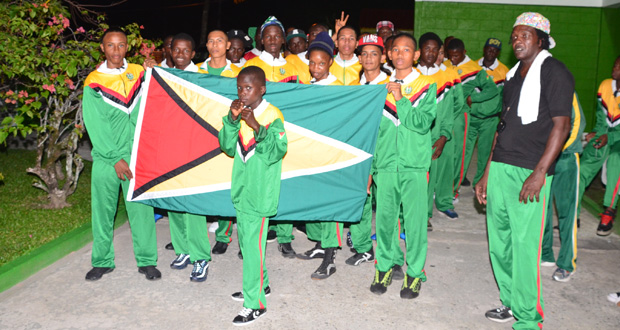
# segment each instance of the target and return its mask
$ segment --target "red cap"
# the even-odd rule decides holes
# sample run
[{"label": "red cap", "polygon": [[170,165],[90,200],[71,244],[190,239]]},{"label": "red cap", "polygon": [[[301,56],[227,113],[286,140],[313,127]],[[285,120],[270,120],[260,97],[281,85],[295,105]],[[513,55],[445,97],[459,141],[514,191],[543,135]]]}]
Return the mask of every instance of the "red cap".
[{"label": "red cap", "polygon": [[384,46],[383,39],[375,34],[369,34],[367,35],[366,35],[361,38],[360,39],[358,43],[358,50],[361,51],[362,47],[368,45],[373,45],[379,47],[383,52]]}]

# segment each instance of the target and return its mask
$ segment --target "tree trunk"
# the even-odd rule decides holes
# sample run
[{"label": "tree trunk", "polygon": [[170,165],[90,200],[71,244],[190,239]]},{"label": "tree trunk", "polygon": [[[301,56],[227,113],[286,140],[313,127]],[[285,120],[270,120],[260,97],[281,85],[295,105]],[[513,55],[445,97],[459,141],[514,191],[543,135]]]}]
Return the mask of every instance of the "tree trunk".
[{"label": "tree trunk", "polygon": [[200,39],[198,44],[202,46],[206,45],[207,37],[208,17],[210,4],[211,0],[204,0],[202,14],[201,26],[200,35]]},{"label": "tree trunk", "polygon": [[83,131],[83,118],[78,97],[82,94],[82,89],[75,91],[62,102],[54,96],[50,96],[47,101],[47,106],[51,108],[41,119],[41,127],[46,128],[38,134],[37,155],[36,165],[25,170],[39,178],[32,186],[47,191],[49,203],[43,208],[62,208],[70,206],[66,198],[75,192],[80,174],[84,166],[82,159],[77,153],[79,137]]}]

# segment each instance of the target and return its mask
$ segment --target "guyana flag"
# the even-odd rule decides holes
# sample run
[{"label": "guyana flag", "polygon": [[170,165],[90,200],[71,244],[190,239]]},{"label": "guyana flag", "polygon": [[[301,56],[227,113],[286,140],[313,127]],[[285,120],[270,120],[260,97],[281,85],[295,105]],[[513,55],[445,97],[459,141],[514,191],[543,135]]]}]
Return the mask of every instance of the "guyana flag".
[{"label": "guyana flag", "polygon": [[[222,126],[222,117],[228,114],[231,102],[236,98],[236,79],[172,69],[153,68],[146,73],[134,140],[131,165],[134,178],[131,182],[127,199],[163,209],[218,216],[236,216],[230,194],[233,160],[220,150],[217,135]],[[366,197],[366,188],[383,108],[387,93],[385,86],[320,86],[267,82],[266,100],[281,110],[288,139],[288,150],[283,160],[281,190],[278,212],[273,219],[296,220],[359,221]]]}]

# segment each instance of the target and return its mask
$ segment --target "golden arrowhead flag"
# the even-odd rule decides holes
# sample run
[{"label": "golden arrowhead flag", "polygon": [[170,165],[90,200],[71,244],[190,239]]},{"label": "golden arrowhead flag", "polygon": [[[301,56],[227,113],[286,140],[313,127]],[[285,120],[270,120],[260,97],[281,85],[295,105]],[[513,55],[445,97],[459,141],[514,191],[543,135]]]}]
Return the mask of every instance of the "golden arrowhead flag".
[{"label": "golden arrowhead flag", "polygon": [[[222,126],[222,117],[228,114],[231,102],[236,98],[236,79],[170,69],[155,68],[147,71],[136,128],[131,163],[134,178],[131,182],[128,200],[142,202],[159,208],[208,215],[235,216],[230,193],[233,160],[220,150],[217,135]],[[282,167],[282,182],[278,215],[273,219],[359,221],[366,196],[366,186],[386,93],[385,86],[314,86],[267,82],[267,92],[263,97],[282,111],[289,145]]]}]

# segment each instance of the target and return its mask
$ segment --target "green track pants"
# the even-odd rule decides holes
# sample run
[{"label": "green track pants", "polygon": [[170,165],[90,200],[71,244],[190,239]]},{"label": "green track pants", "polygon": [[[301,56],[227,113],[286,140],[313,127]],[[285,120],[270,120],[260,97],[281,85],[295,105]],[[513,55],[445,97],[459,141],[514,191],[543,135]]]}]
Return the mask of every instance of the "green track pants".
[{"label": "green track pants", "polygon": [[454,154],[454,159],[455,163],[454,168],[454,182],[453,187],[454,196],[458,196],[459,189],[462,181],[465,177],[466,172],[464,172],[465,159],[467,143],[467,138],[470,114],[464,112],[462,115],[455,119],[453,128]]},{"label": "green track pants", "polygon": [[216,242],[220,242],[228,244],[232,241],[233,225],[233,221],[231,220],[218,220],[218,227],[215,233],[216,238]]},{"label": "green track pants", "polygon": [[198,260],[203,260],[210,261],[211,257],[210,246],[208,234],[208,229],[205,216],[182,212],[168,211],[171,237],[172,243],[176,254],[186,254],[190,255],[190,261],[193,263]]},{"label": "green track pants", "polygon": [[[559,268],[572,272],[575,270],[577,254],[577,208],[579,197],[579,157],[577,153],[570,153],[568,154],[561,154],[555,168],[554,178],[551,187],[546,219],[545,229],[542,247],[542,261],[555,262]],[[553,204],[554,200],[557,211],[561,246],[556,263],[553,250]]]},{"label": "green track pants", "polygon": [[293,226],[293,222],[289,221],[273,221],[274,224],[270,227],[276,231],[277,237],[277,242],[281,244],[287,243],[291,243],[295,236],[292,234]]},{"label": "green track pants", "polygon": [[343,222],[327,221],[314,221],[312,222],[306,222],[306,232],[309,240],[321,242],[321,247],[323,248],[342,247],[343,235]]},{"label": "green track pants", "polygon": [[[601,169],[606,159],[607,161],[607,184],[603,203],[605,207],[610,207],[615,208],[617,203],[620,180],[620,141],[611,146],[607,145],[599,149],[594,148],[594,144],[597,137],[594,137],[585,147],[581,157],[580,168],[579,199],[581,201],[583,194],[596,175]],[[578,211],[580,212],[581,204]]]},{"label": "green track pants", "polygon": [[454,182],[453,177],[455,163],[454,160],[454,141],[452,140],[446,142],[442,153],[439,158],[432,161],[429,173],[428,196],[428,218],[431,218],[433,213],[433,201],[439,211],[444,211],[454,209],[453,200],[453,186]]},{"label": "green track pants", "polygon": [[480,118],[470,115],[469,118],[470,121],[467,133],[467,140],[465,150],[465,161],[463,169],[463,173],[467,173],[470,165],[474,150],[477,143],[477,166],[476,173],[472,182],[473,186],[477,183],[483,175],[490,155],[495,134],[497,130],[498,120],[499,117],[495,116],[486,118]]},{"label": "green track pants", "polygon": [[[100,161],[94,161],[91,176],[91,201],[92,223],[93,243],[91,261],[93,267],[103,267],[114,268],[113,226],[119,198],[119,188],[122,188],[123,196],[127,196],[129,180],[122,181],[118,178],[113,166],[108,165]],[[144,204],[125,201],[126,208],[131,230],[135,258],[138,267],[151,266],[157,266],[157,242],[153,208]]]},{"label": "green track pants", "polygon": [[264,290],[269,284],[269,280],[265,263],[265,255],[266,241],[269,222],[269,218],[252,215],[237,210],[237,229],[238,237],[243,258],[243,282],[242,291],[244,298],[244,308],[259,309],[266,308],[266,302]]},{"label": "green track pants", "polygon": [[414,171],[410,172],[381,172],[374,175],[374,180],[377,186],[376,234],[377,238],[376,263],[376,269],[382,272],[386,272],[399,262],[395,257],[399,254],[394,250],[400,250],[399,239],[399,214],[401,203],[403,210],[403,224],[406,235],[406,248],[407,276],[415,278],[419,278],[425,281],[426,277],[424,270],[427,252],[427,212],[428,203],[426,194],[418,192],[426,192],[428,188],[428,173],[421,171]]},{"label": "green track pants", "polygon": [[359,253],[364,253],[369,251],[372,249],[373,245],[371,238],[372,224],[372,197],[373,199],[372,192],[366,199],[362,215],[360,222],[351,224],[349,229],[351,234],[351,240],[353,244],[354,249]]},{"label": "green track pants", "polygon": [[539,202],[519,203],[519,195],[524,182],[532,172],[532,170],[497,162],[492,162],[489,171],[487,190],[487,222],[489,246],[489,252],[493,270],[499,289],[501,303],[510,308],[518,321],[513,325],[513,329],[540,329],[544,318],[544,308],[540,270],[541,247],[550,188],[553,177],[547,176],[539,195]]}]

